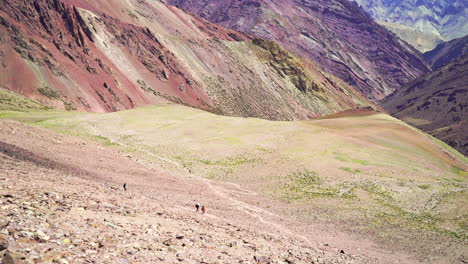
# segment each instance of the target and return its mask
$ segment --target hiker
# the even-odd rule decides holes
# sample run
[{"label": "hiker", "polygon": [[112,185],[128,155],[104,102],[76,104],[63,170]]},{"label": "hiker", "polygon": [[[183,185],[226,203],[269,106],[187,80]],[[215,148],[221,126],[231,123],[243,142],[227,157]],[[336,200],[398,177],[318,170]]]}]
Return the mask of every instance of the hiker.
[{"label": "hiker", "polygon": [[127,191],[127,186],[125,182],[123,185],[124,192],[125,191]]},{"label": "hiker", "polygon": [[199,212],[200,206],[200,205],[198,202],[195,206],[196,208],[196,212]]},{"label": "hiker", "polygon": [[205,206],[203,205],[201,209],[203,215],[204,213],[205,215]]}]

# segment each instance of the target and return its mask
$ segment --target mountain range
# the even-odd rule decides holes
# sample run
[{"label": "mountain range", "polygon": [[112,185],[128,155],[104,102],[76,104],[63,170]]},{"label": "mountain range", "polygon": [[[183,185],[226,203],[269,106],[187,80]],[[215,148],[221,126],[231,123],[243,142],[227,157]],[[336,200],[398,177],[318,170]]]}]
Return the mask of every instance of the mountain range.
[{"label": "mountain range", "polygon": [[356,3],[345,0],[320,0],[316,1],[304,0],[252,0],[248,1],[234,0],[170,0],[167,2],[197,14],[219,25],[251,35],[276,41],[287,49],[315,62],[321,67],[359,90],[370,99],[381,99],[409,81],[429,71],[419,52],[406,43],[401,41],[393,34],[378,24],[363,10]]},{"label": "mountain range", "polygon": [[[374,19],[354,1],[341,0],[0,0],[0,263],[231,263],[282,264],[323,263],[372,264],[431,264],[467,262],[468,162],[468,38],[464,37],[445,42],[423,54],[395,34]],[[429,5],[429,1],[419,0],[415,6]],[[375,3],[398,3],[390,0]]]},{"label": "mountain range", "polygon": [[277,120],[291,120],[317,117],[353,108],[366,107],[378,108],[353,88],[322,70],[311,61],[295,55],[273,42],[256,38],[212,24],[199,17],[158,1],[109,1],[105,3],[93,1],[78,1],[41,0],[31,3],[17,0],[0,2],[0,57],[1,65],[0,86],[55,108],[101,112],[116,111],[167,100],[227,115],[258,117]]},{"label": "mountain range", "polygon": [[375,18],[380,23],[396,33],[398,36],[423,52],[431,50],[440,43],[468,35],[468,2],[463,0],[354,0]]},{"label": "mountain range", "polygon": [[[417,86],[420,94],[412,96],[411,106],[416,97],[426,102],[433,92],[445,89],[452,78],[460,78],[460,72],[464,72],[460,63],[448,67],[458,71],[441,75],[441,71],[430,73],[430,68],[438,69],[466,53],[467,37],[441,44],[435,49],[423,55],[378,24],[355,3],[344,0],[294,1],[254,0],[250,1],[172,0],[168,2],[182,8],[186,11],[162,2],[132,1],[123,2],[116,0],[110,2],[42,0],[30,4],[19,0],[0,3],[0,87],[28,97],[46,106],[60,109],[99,112],[111,112],[154,103],[170,101],[225,115],[263,118],[273,120],[292,120],[316,118],[351,109],[366,108],[380,111],[380,107],[370,101],[384,99],[388,94],[393,93],[383,104],[389,112],[403,118],[406,94]],[[411,123],[431,133],[436,129],[457,124],[466,117],[462,114],[438,124],[431,114],[415,107],[423,119],[434,124],[430,126]],[[453,102],[449,101],[435,110],[441,113],[451,111]],[[449,140],[455,148],[465,144],[460,141]],[[464,129],[458,130],[457,135],[464,133]],[[16,72],[21,72],[21,78],[17,78]]]}]

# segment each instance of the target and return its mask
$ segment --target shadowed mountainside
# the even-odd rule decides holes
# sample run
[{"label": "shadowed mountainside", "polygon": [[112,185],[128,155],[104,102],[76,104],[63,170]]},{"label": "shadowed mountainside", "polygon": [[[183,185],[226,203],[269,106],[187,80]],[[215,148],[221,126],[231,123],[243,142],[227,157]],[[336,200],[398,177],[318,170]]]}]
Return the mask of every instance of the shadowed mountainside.
[{"label": "shadowed mountainside", "polygon": [[379,25],[362,9],[356,3],[345,0],[327,0],[311,1],[287,0],[283,1],[273,0],[254,0],[250,1],[232,0],[169,0],[170,3],[196,13],[209,20],[220,25],[256,36],[277,41],[287,49],[314,61],[321,67],[358,89],[371,99],[381,99],[409,81],[429,71],[422,58],[420,53],[410,46],[402,42],[393,34],[383,27]]},{"label": "shadowed mountainside", "polygon": [[462,56],[468,52],[468,35],[462,38],[451,40],[451,41],[439,44],[436,48],[423,54],[423,56],[426,61],[431,67],[432,69],[436,69],[441,67],[453,61]]},{"label": "shadowed mountainside", "polygon": [[382,101],[383,107],[392,115],[439,138],[458,150],[468,156],[468,54],[467,52],[463,56],[453,62],[438,69],[432,73],[422,76],[418,78]]}]

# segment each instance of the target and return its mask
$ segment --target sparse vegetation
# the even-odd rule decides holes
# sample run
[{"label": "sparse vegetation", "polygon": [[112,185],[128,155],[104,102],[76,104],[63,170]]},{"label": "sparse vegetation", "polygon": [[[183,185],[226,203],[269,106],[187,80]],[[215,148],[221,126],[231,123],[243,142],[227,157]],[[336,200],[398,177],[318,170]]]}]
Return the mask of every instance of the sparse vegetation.
[{"label": "sparse vegetation", "polygon": [[103,136],[97,135],[99,136],[93,136],[94,140],[95,141],[96,141],[102,144],[102,145],[109,146],[119,146],[119,144],[112,141],[110,139]]},{"label": "sparse vegetation", "polygon": [[333,152],[334,156],[335,154],[335,159],[338,160],[345,162],[349,162],[358,164],[363,165],[369,165],[369,162],[365,160],[359,159],[355,159],[348,156],[350,155],[346,154],[337,152]]},{"label": "sparse vegetation", "polygon": [[250,159],[245,157],[238,156],[236,157],[229,157],[224,159],[218,160],[197,159],[195,159],[195,161],[211,166],[238,166],[247,163],[255,162],[256,160],[254,159]]},{"label": "sparse vegetation", "polygon": [[356,197],[354,190],[355,188],[346,184],[334,185],[336,186],[327,185],[321,177],[315,172],[308,169],[304,169],[293,172],[287,178],[289,179],[290,183],[286,186],[285,191],[286,199],[289,200],[312,199],[313,198],[325,197],[348,198],[348,199]]},{"label": "sparse vegetation", "polygon": [[[31,112],[27,115],[15,112],[1,112],[0,116],[12,118],[66,134],[75,135],[117,148],[122,151],[134,153],[153,161],[159,157],[175,162],[180,165],[162,162],[166,168],[176,169],[187,168],[199,176],[215,180],[249,184],[258,193],[265,191],[273,196],[307,208],[319,208],[314,212],[321,218],[320,210],[333,209],[337,221],[349,222],[351,227],[361,223],[365,231],[376,230],[390,241],[398,241],[403,236],[407,238],[417,233],[429,236],[449,237],[453,239],[466,239],[467,230],[462,228],[460,217],[452,208],[459,208],[466,189],[465,178],[460,164],[450,164],[438,158],[443,154],[437,146],[429,141],[421,141],[427,147],[435,147],[429,152],[425,152],[404,139],[382,136],[373,132],[372,128],[364,128],[359,123],[380,125],[398,129],[398,120],[377,116],[362,118],[321,120],[319,129],[326,126],[332,131],[337,123],[349,121],[357,128],[349,128],[351,133],[358,129],[362,135],[357,145],[347,137],[346,141],[332,133],[319,131],[313,121],[290,123],[216,116],[202,111],[175,105],[160,105],[103,115],[55,111]],[[393,145],[397,140],[401,155],[395,155]],[[368,148],[353,152],[358,147],[365,143],[370,141]],[[200,123],[208,121],[209,125],[199,130]],[[421,160],[430,165],[429,169],[420,165]],[[114,115],[119,117],[117,130]],[[86,130],[91,122],[94,130]],[[264,137],[266,129],[272,136]],[[414,133],[405,129],[399,133]],[[428,136],[419,140],[431,140]],[[378,143],[375,139],[381,140],[384,144]],[[218,157],[212,153],[220,153]]]},{"label": "sparse vegetation", "polygon": [[[37,102],[25,97],[19,95],[8,90],[0,89],[0,110],[5,110],[20,111],[22,112],[32,110],[44,110],[49,108]],[[3,112],[1,115],[5,116],[7,114]]]},{"label": "sparse vegetation", "polygon": [[360,188],[375,196],[377,198],[382,199],[385,201],[394,201],[394,199],[392,195],[389,191],[384,189],[381,185],[374,182],[373,182],[367,181],[369,182],[365,182],[359,185]]},{"label": "sparse vegetation", "polygon": [[142,90],[147,91],[145,92],[158,93],[155,90],[148,86],[144,80],[137,80],[137,82]]},{"label": "sparse vegetation", "polygon": [[71,111],[76,111],[77,109],[73,104],[65,101],[63,101],[63,103],[65,107],[66,110]]},{"label": "sparse vegetation", "polygon": [[340,167],[341,170],[354,174],[360,173],[361,171],[357,169],[353,169],[346,167]]},{"label": "sparse vegetation", "polygon": [[60,94],[56,91],[48,86],[43,86],[45,87],[38,88],[38,92],[44,96],[50,99],[58,99],[60,98]]}]

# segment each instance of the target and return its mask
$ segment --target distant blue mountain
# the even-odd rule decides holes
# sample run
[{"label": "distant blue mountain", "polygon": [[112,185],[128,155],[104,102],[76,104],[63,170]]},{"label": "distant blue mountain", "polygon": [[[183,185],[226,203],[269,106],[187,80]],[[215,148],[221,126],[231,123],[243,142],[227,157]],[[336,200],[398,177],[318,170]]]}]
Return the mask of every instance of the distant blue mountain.
[{"label": "distant blue mountain", "polygon": [[393,31],[403,39],[422,51],[426,51],[432,49],[439,43],[468,35],[468,0],[350,0],[356,2],[364,8],[375,19]]}]

